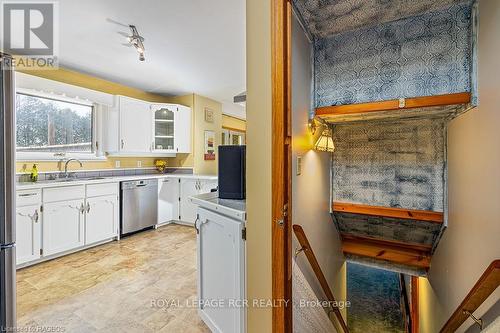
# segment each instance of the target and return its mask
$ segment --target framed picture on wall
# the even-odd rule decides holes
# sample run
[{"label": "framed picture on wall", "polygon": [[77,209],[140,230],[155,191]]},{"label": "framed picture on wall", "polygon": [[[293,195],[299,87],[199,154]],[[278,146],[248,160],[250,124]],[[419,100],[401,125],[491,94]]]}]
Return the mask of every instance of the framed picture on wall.
[{"label": "framed picture on wall", "polygon": [[208,130],[206,131],[205,132],[205,143],[204,160],[215,160],[215,132],[213,131]]}]

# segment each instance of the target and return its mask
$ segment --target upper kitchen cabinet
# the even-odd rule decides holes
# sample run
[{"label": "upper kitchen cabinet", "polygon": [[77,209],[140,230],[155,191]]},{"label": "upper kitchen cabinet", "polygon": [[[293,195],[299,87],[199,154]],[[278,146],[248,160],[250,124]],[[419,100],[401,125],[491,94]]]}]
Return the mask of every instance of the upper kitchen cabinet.
[{"label": "upper kitchen cabinet", "polygon": [[172,104],[155,104],[151,106],[153,123],[152,121],[153,151],[159,153],[191,153],[191,109],[184,106]]},{"label": "upper kitchen cabinet", "polygon": [[152,152],[151,136],[150,107],[149,103],[140,100],[119,96],[119,150],[123,153],[139,153]]},{"label": "upper kitchen cabinet", "polygon": [[178,153],[191,153],[191,108],[174,104],[156,104],[123,96],[117,96],[116,108],[110,108],[104,117],[105,128],[104,135],[104,150],[111,155],[134,156],[152,156],[173,157]]}]

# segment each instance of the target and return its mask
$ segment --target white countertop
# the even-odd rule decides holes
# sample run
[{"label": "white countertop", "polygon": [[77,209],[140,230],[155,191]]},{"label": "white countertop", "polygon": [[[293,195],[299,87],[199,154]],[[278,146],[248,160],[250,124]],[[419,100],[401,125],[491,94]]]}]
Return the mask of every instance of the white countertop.
[{"label": "white countertop", "polygon": [[220,199],[218,196],[218,192],[214,192],[210,193],[202,194],[199,195],[191,196],[190,199],[192,203],[200,206],[209,210],[214,211],[221,214],[226,215],[237,220],[246,221],[246,200],[242,200]]},{"label": "white countertop", "polygon": [[208,175],[186,174],[148,174],[146,175],[120,176],[100,177],[97,179],[78,179],[70,181],[54,181],[48,180],[31,183],[28,182],[16,183],[16,190],[25,190],[47,188],[92,184],[108,183],[146,179],[183,178],[192,178],[201,179],[216,180],[217,176]]}]

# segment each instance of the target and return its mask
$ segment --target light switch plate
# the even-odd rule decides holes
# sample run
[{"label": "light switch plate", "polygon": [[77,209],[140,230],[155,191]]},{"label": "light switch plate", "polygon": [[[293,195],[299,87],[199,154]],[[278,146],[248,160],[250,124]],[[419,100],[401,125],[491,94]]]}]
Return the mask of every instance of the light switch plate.
[{"label": "light switch plate", "polygon": [[296,172],[297,176],[301,175],[302,163],[302,156],[297,156],[296,161]]},{"label": "light switch plate", "polygon": [[115,166],[116,168],[120,168],[121,164],[119,160],[118,160],[116,161],[115,162]]},{"label": "light switch plate", "polygon": [[137,162],[137,167],[142,167],[142,162],[143,161],[139,160]]}]

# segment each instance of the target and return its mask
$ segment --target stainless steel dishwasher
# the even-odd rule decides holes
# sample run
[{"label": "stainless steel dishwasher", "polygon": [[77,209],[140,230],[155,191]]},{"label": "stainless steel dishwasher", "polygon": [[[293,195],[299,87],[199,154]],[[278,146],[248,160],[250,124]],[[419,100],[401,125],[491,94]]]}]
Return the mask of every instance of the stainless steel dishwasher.
[{"label": "stainless steel dishwasher", "polygon": [[158,179],[149,179],[147,180],[142,180],[121,182],[121,213],[120,234],[125,235],[151,227],[157,224],[158,190]]}]

